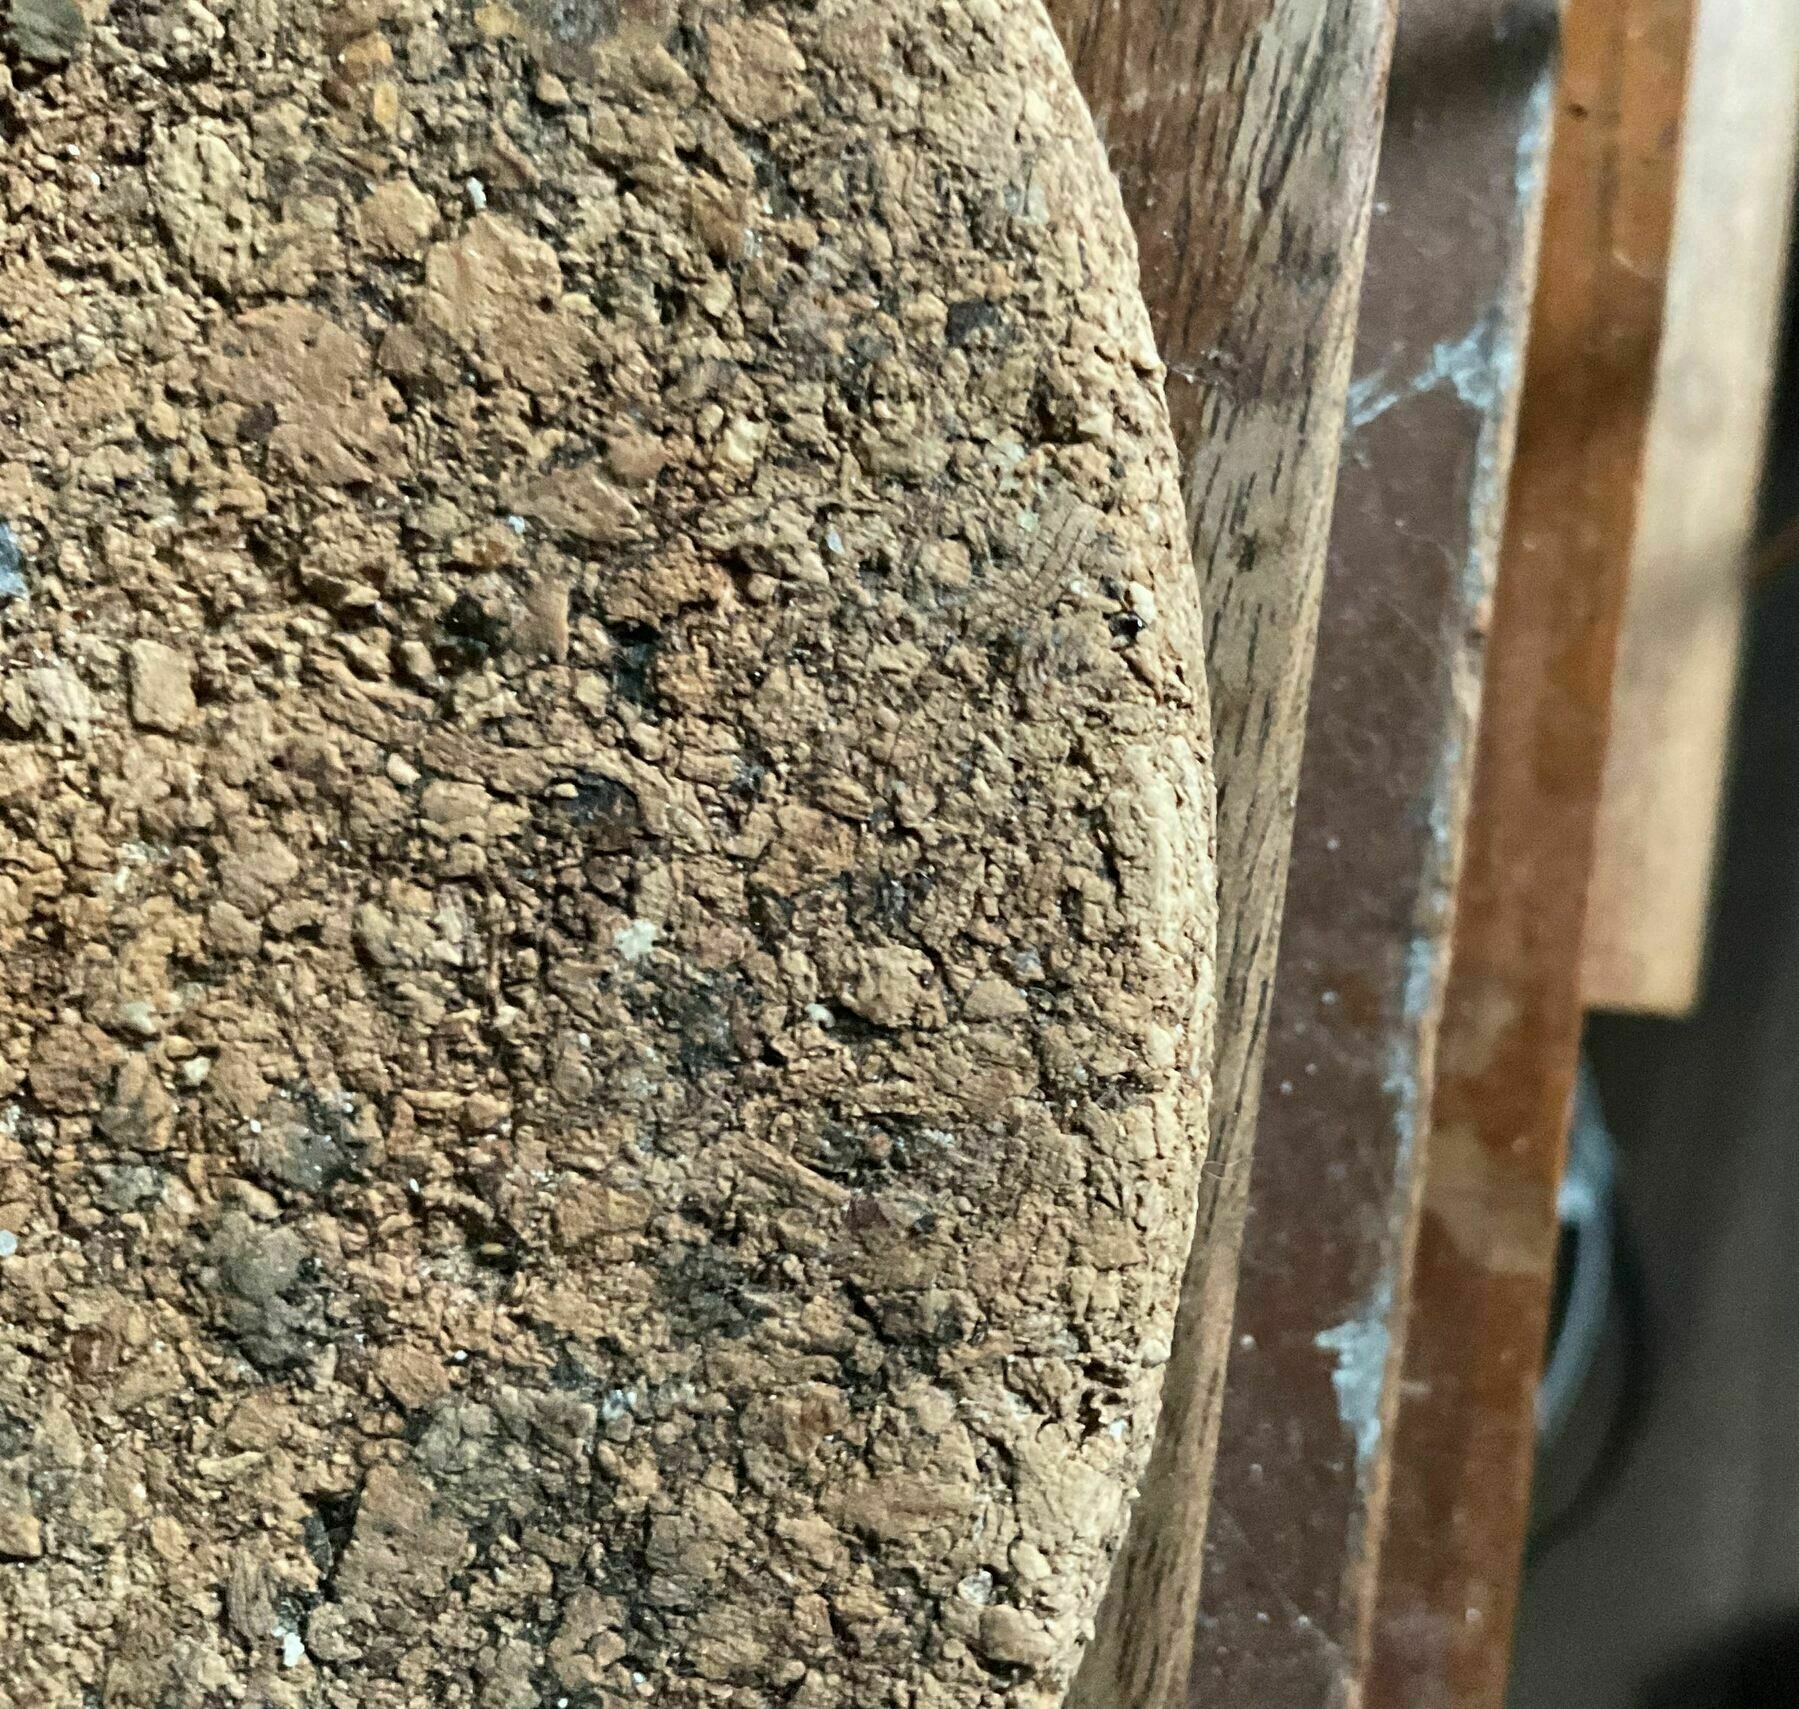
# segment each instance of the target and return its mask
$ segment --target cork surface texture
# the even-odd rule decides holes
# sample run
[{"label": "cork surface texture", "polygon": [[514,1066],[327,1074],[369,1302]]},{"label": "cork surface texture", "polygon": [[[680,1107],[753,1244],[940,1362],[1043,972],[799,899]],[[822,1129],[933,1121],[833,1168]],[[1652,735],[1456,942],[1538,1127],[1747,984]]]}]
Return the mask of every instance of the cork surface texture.
[{"label": "cork surface texture", "polygon": [[0,0],[0,1703],[8,1709],[616,1709],[625,1705],[1055,1705],[1076,1663],[1148,1448],[1207,1125],[1213,899],[1210,751],[1193,570],[1134,251],[1087,115],[1036,0],[894,5],[865,0],[521,0],[517,9],[419,0]]}]

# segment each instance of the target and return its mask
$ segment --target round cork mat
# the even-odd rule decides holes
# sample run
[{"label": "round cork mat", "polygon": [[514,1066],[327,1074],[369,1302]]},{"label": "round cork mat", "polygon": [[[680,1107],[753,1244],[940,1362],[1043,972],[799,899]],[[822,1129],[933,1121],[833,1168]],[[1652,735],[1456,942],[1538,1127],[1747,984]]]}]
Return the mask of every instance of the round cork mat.
[{"label": "round cork mat", "polygon": [[615,1709],[641,1703],[969,1709],[1057,1702],[1088,1628],[1152,1427],[1204,1132],[1213,878],[1200,628],[1158,375],[1117,194],[1037,0],[489,0],[0,0],[0,1074],[0,1702],[18,1709]]}]

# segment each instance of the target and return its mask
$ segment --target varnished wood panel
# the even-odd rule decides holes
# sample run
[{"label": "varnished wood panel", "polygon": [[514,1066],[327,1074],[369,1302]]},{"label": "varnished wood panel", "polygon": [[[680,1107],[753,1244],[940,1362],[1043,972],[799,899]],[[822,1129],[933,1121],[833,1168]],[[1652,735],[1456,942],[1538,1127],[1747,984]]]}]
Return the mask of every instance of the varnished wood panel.
[{"label": "varnished wood panel", "polygon": [[1420,1234],[1392,1450],[1390,1495],[1367,1702],[1383,1709],[1500,1709],[1527,1510],[1537,1381],[1556,1251],[1555,1201],[1580,1030],[1580,953],[1620,617],[1662,320],[1692,0],[1572,0],[1567,10],[1540,268],[1487,667],[1473,795],[1438,1059]]}]

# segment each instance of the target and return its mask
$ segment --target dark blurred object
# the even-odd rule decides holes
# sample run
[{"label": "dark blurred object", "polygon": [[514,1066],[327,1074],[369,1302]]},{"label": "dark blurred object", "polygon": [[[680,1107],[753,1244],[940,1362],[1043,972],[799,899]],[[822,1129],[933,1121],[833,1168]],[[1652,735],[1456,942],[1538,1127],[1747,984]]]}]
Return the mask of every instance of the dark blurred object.
[{"label": "dark blurred object", "polygon": [[1587,1384],[1609,1324],[1615,1321],[1618,1293],[1614,1283],[1617,1265],[1615,1153],[1590,1067],[1583,1062],[1577,1085],[1566,1167],[1557,1199],[1562,1248],[1552,1309],[1550,1349],[1536,1402],[1539,1443],[1551,1444],[1562,1434]]},{"label": "dark blurred object", "polygon": [[1650,1685],[1641,1699],[1640,1709],[1792,1709],[1799,1700],[1799,1616],[1761,1623],[1682,1658],[1663,1676]]},{"label": "dark blurred object", "polygon": [[[1517,1637],[1512,1709],[1638,1709],[1649,1680],[1687,1690],[1693,1666],[1724,1659],[1749,1624],[1799,1613],[1799,1268],[1792,1261],[1799,1209],[1799,763],[1799,577],[1770,583],[1754,614],[1710,975],[1700,1009],[1689,1023],[1605,1016],[1590,1024],[1587,1042],[1620,1154],[1620,1197],[1641,1246],[1656,1387],[1636,1442],[1575,1526],[1534,1549]],[[1628,1366],[1618,1341],[1607,1338],[1576,1416],[1537,1467],[1539,1516],[1581,1481]],[[1799,1706],[1799,1664],[1766,1702]],[[1721,1698],[1662,1696],[1649,1702],[1698,1709]]]},{"label": "dark blurred object", "polygon": [[1652,1412],[1655,1348],[1641,1251],[1618,1191],[1618,1163],[1591,1066],[1583,1061],[1570,1131],[1569,1158],[1558,1200],[1561,1231],[1549,1350],[1537,1401],[1538,1451],[1529,1542],[1531,1559],[1579,1532],[1602,1508],[1625,1471]]}]

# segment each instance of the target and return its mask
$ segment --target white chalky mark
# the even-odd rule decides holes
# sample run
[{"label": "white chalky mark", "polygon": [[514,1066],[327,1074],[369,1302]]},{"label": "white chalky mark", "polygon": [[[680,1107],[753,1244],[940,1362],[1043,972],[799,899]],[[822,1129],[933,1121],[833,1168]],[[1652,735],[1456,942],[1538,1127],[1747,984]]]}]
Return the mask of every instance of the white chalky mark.
[{"label": "white chalky mark", "polygon": [[1396,383],[1381,369],[1351,384],[1346,407],[1346,428],[1351,435],[1408,399],[1427,394],[1446,383],[1466,405],[1486,411],[1495,405],[1496,375],[1502,365],[1494,354],[1495,325],[1492,316],[1485,315],[1461,337],[1438,342],[1419,371]]},{"label": "white chalky mark", "polygon": [[1389,1342],[1388,1322],[1392,1304],[1391,1280],[1383,1278],[1361,1314],[1315,1336],[1316,1347],[1335,1356],[1336,1364],[1331,1376],[1341,1422],[1355,1438],[1358,1469],[1365,1471],[1379,1445],[1382,1433],[1381,1404]]},{"label": "white chalky mark", "polygon": [[29,587],[24,575],[24,556],[15,535],[6,523],[0,521],[0,601],[25,600],[29,594]]},{"label": "white chalky mark", "polygon": [[602,1422],[609,1424],[629,1415],[634,1411],[637,1396],[635,1390],[614,1390],[602,1400],[599,1410]]},{"label": "white chalky mark", "polygon": [[622,958],[631,963],[636,963],[645,959],[652,953],[658,934],[658,929],[651,921],[635,920],[614,935],[614,946]]},{"label": "white chalky mark", "polygon": [[17,1254],[19,1247],[19,1241],[17,1235],[10,1231],[0,1230],[0,1258],[9,1258]]}]

